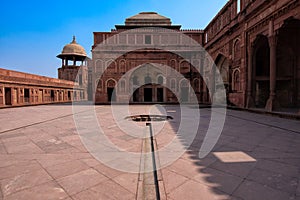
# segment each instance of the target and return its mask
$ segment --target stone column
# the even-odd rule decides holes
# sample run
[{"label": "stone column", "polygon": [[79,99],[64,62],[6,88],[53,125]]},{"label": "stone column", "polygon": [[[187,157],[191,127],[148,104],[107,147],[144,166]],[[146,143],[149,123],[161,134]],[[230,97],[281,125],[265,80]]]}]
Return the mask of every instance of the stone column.
[{"label": "stone column", "polygon": [[248,44],[247,48],[248,54],[248,58],[247,75],[247,95],[246,108],[249,108],[254,106],[254,102],[252,94],[253,76],[253,62],[252,64],[253,58],[253,48],[252,44]]},{"label": "stone column", "polygon": [[270,91],[269,98],[266,105],[265,109],[270,112],[279,107],[279,104],[276,99],[276,70],[277,66],[276,61],[276,55],[277,39],[277,35],[274,34],[273,25],[273,21],[270,21],[269,28],[269,36],[268,38],[270,50]]},{"label": "stone column", "polygon": [[210,104],[214,103],[215,96],[216,82],[216,67],[217,67],[214,63],[212,66],[210,77],[210,89],[209,91],[211,99],[211,102],[208,103],[212,103]]},{"label": "stone column", "polygon": [[200,64],[199,68],[200,78],[199,82],[200,86],[200,103],[204,103],[204,89],[205,91],[204,84],[205,86],[204,79],[204,58],[205,60],[204,54],[205,53],[201,52],[200,60]]}]

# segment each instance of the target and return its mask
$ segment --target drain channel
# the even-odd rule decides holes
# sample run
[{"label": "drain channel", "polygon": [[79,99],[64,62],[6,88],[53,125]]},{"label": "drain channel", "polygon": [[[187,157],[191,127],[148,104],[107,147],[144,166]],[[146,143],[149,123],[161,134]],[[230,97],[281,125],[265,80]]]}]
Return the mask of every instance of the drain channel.
[{"label": "drain channel", "polygon": [[[161,198],[166,199],[165,193],[164,186],[160,171],[156,168],[160,165],[159,163],[159,159],[156,157],[155,150],[157,148],[153,132],[152,122],[155,123],[155,122],[172,120],[174,117],[163,115],[132,115],[134,116],[129,116],[124,119],[131,120],[137,122],[146,122],[145,135],[146,136],[143,140],[143,144],[141,161],[141,165],[139,179],[140,183],[138,184],[138,188],[137,199],[150,200],[157,199],[155,200],[160,200]],[[161,188],[160,186],[161,183]]]},{"label": "drain channel", "polygon": [[152,125],[151,123],[146,123],[146,126],[148,126],[150,131],[150,140],[152,160],[153,168],[154,183],[155,187],[156,197],[157,200],[160,200],[159,181],[158,183],[157,167],[156,164],[155,151],[153,138]]},{"label": "drain channel", "polygon": [[129,116],[124,119],[131,120],[137,122],[142,122],[159,121],[164,121],[171,120],[174,118],[170,116],[160,115],[132,115],[134,116]]}]

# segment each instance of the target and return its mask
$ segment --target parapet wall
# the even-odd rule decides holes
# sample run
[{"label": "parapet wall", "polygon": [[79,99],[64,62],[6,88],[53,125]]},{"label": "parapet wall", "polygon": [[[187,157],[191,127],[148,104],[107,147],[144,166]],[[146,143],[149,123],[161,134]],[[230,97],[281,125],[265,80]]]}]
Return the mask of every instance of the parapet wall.
[{"label": "parapet wall", "polygon": [[86,100],[85,88],[81,87],[77,83],[70,81],[63,80],[42,76],[20,72],[10,70],[2,69],[0,67],[0,108],[7,107],[21,106],[28,105],[34,105],[56,103],[61,103],[66,102]]}]

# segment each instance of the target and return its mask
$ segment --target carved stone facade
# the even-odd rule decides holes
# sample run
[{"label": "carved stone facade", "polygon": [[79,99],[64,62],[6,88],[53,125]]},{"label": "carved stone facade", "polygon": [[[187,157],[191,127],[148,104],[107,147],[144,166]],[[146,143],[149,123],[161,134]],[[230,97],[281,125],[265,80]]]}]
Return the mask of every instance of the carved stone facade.
[{"label": "carved stone facade", "polygon": [[[191,102],[200,98],[200,85],[201,79],[197,71],[200,67],[202,50],[200,43],[202,42],[203,30],[181,30],[179,25],[172,25],[170,19],[153,12],[142,12],[135,16],[126,19],[125,25],[116,25],[116,29],[109,32],[94,32],[94,45],[92,51],[92,65],[88,67],[92,78],[92,85],[89,90],[93,95],[92,97],[96,103],[109,103],[112,101],[119,103],[168,103]],[[196,91],[196,95],[192,95],[191,88]]]},{"label": "carved stone facade", "polygon": [[[264,108],[268,111],[284,108],[300,108],[300,38],[300,5],[298,0],[272,0],[268,1],[254,0],[229,0],[204,30],[195,30],[188,31],[180,30],[180,26],[172,25],[170,19],[151,12],[141,13],[126,20],[124,25],[116,25],[116,29],[109,32],[98,32],[94,33],[93,57],[92,64],[89,68],[92,85],[88,90],[95,95],[89,98],[94,99],[96,103],[108,103],[112,100],[117,101],[122,99],[120,91],[113,94],[112,90],[122,77],[123,74],[139,66],[154,63],[171,67],[176,70],[189,80],[189,85],[194,88],[195,82],[198,88],[195,89],[199,103],[211,103],[211,97],[219,86],[214,83],[216,78],[216,70],[212,69],[211,64],[204,54],[198,54],[194,52],[194,58],[186,59],[168,52],[151,49],[151,44],[161,44],[166,40],[172,40],[170,35],[164,35],[164,31],[159,31],[154,34],[140,30],[133,34],[120,34],[137,28],[158,27],[180,32],[189,37],[193,38],[198,44],[202,45],[212,58],[221,75],[225,87],[228,104],[244,108]],[[175,83],[167,72],[164,78],[170,85],[175,85],[181,94],[177,100],[167,89],[163,89],[163,98],[158,98],[158,85],[151,86],[152,90],[148,89],[149,85],[141,87],[134,92],[125,90],[133,87],[130,79],[121,81],[125,89],[123,93],[131,95],[130,102],[158,102],[171,103],[182,101],[181,97],[189,94],[182,92],[178,80]],[[141,49],[127,53],[126,51],[129,45],[140,45]],[[179,71],[184,59],[189,67],[189,72]],[[192,64],[193,59],[198,60],[201,66],[197,68]],[[107,51],[99,50],[98,46],[104,43]],[[156,75],[162,74],[165,69],[161,66],[161,70]],[[200,70],[201,74],[195,73],[194,68]],[[150,93],[153,99],[147,97],[146,92]],[[177,45],[181,43],[179,38]],[[120,58],[113,54],[120,55]],[[144,47],[148,44],[149,48]]]},{"label": "carved stone facade", "polygon": [[298,0],[272,0],[268,1],[256,0],[230,0],[209,24],[204,31],[204,47],[215,60],[217,66],[220,70],[227,88],[227,94],[229,103],[240,107],[255,108],[264,108],[268,111],[287,108],[300,108],[300,58],[300,5]]}]

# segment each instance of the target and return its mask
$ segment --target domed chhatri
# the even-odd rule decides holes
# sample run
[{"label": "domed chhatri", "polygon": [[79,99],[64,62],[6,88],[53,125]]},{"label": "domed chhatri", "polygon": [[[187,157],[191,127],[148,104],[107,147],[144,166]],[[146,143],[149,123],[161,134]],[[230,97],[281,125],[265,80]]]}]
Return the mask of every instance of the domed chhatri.
[{"label": "domed chhatri", "polygon": [[73,56],[77,56],[78,58],[82,58],[78,60],[83,60],[85,59],[87,55],[84,48],[76,42],[76,39],[74,35],[71,43],[64,46],[61,54],[60,54],[56,57],[63,59],[69,57],[71,57],[73,60]]},{"label": "domed chhatri", "polygon": [[87,60],[88,58],[85,49],[80,45],[76,42],[76,39],[74,35],[71,43],[64,46],[62,51],[61,54],[60,54],[56,56],[62,60],[62,64],[61,68],[58,69],[58,75],[59,79],[69,80],[70,81],[74,81],[78,79],[79,84],[81,85],[87,83],[86,79],[87,75]]}]

